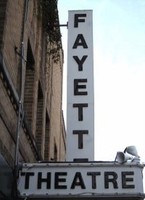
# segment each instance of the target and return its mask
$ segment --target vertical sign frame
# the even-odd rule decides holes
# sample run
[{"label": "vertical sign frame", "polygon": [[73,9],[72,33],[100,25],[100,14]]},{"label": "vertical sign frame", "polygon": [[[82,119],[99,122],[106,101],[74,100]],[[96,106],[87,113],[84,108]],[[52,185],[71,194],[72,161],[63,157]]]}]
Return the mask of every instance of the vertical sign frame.
[{"label": "vertical sign frame", "polygon": [[93,31],[92,10],[75,10],[73,11],[69,11],[68,30],[68,44],[67,79],[67,161],[94,161],[94,91],[93,54]]}]

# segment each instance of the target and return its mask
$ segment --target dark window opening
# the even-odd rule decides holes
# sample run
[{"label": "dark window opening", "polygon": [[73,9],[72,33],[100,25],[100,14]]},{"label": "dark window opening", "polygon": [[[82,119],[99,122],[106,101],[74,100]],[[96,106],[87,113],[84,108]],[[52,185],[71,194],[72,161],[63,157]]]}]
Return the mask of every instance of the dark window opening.
[{"label": "dark window opening", "polygon": [[25,80],[24,97],[24,109],[25,115],[29,128],[31,128],[32,122],[32,113],[33,101],[34,79],[34,63],[35,65],[34,59],[31,48],[30,42],[28,40],[27,55],[26,69],[25,76]]},{"label": "dark window opening", "polygon": [[46,118],[45,133],[45,153],[44,158],[45,160],[49,160],[49,152],[50,138],[50,120],[47,112],[46,114]]},{"label": "dark window opening", "polygon": [[43,121],[43,96],[42,89],[39,81],[38,93],[38,97],[37,108],[37,114],[36,129],[36,142],[38,150],[41,156],[42,156],[42,140],[43,140],[42,136],[43,130],[42,131]]}]

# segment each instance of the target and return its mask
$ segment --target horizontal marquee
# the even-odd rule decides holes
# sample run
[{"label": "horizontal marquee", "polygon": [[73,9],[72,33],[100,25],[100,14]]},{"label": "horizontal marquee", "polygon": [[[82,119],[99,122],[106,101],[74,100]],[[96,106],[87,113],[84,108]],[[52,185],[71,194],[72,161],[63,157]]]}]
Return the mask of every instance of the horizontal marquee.
[{"label": "horizontal marquee", "polygon": [[81,196],[85,195],[85,197],[94,195],[98,195],[103,194],[103,195],[128,194],[132,195],[135,194],[143,194],[142,165],[119,165],[111,163],[75,163],[77,164],[71,163],[54,163],[50,164],[46,163],[38,164],[27,164],[23,165],[22,172],[21,170],[18,183],[18,189],[21,196],[31,196],[35,195],[48,196],[68,196],[74,195]]}]

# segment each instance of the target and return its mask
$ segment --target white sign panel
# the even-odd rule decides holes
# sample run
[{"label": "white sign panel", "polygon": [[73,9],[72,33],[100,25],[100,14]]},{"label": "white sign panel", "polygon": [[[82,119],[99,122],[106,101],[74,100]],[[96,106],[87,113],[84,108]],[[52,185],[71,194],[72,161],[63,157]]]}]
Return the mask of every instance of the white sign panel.
[{"label": "white sign panel", "polygon": [[67,161],[87,160],[92,161],[94,160],[94,100],[93,65],[93,41],[92,18],[92,10],[78,10],[76,11],[69,11],[68,30],[68,68],[67,91]]},{"label": "white sign panel", "polygon": [[107,195],[123,195],[128,194],[129,196],[133,195],[137,196],[143,194],[142,167],[141,165],[118,165],[107,163],[93,164],[89,164],[60,163],[53,164],[28,164],[23,167],[19,177],[18,185],[18,189],[21,196],[46,196],[50,197],[57,196],[58,199],[61,196],[66,196],[70,197],[74,195],[78,197],[83,197],[84,194],[85,197],[97,196],[102,195],[107,197]]}]

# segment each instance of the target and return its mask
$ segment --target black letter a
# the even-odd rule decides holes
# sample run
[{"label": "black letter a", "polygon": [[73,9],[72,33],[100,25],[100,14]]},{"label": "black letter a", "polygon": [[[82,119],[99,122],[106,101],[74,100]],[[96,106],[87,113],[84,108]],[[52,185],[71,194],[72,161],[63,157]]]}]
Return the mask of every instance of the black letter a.
[{"label": "black letter a", "polygon": [[76,49],[78,45],[79,46],[83,46],[83,48],[88,48],[88,47],[84,38],[82,34],[78,34],[78,35],[73,46],[73,49]]}]

